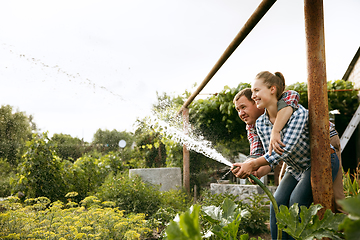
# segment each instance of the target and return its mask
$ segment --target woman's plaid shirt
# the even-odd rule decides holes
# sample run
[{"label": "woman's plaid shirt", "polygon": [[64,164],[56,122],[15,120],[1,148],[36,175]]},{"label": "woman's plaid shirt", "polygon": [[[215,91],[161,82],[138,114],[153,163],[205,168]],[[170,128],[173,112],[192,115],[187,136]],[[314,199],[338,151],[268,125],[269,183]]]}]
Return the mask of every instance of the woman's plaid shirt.
[{"label": "woman's plaid shirt", "polygon": [[[256,133],[255,124],[251,124],[253,125],[246,125],[247,135],[248,139],[250,143],[250,154],[247,158],[256,158],[261,156],[265,154],[265,152],[262,144],[260,139]],[[296,91],[288,90],[282,94],[281,98],[278,103],[278,110],[279,110],[287,106],[291,106],[295,111],[298,107],[299,97],[300,97],[298,93]]]},{"label": "woman's plaid shirt", "polygon": [[[271,157],[267,152],[262,156],[272,165],[277,165],[281,159],[288,165],[287,171],[296,179],[299,180],[303,172],[311,167],[310,154],[310,142],[309,138],[308,115],[308,110],[299,104],[297,110],[293,112],[293,113],[289,120],[281,132],[282,141],[285,145],[283,154],[280,155],[273,151]],[[263,145],[263,149],[268,149],[270,141],[271,132],[273,126],[265,111],[265,113],[258,118],[256,122],[256,131]]]}]

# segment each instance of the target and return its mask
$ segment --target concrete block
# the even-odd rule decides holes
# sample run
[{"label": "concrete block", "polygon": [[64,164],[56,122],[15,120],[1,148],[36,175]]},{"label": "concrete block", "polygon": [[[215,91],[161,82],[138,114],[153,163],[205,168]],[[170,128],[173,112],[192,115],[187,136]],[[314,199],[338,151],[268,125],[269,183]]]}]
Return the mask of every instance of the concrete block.
[{"label": "concrete block", "polygon": [[175,168],[149,168],[135,169],[131,169],[129,170],[129,174],[130,178],[135,176],[136,175],[140,176],[144,182],[146,182],[155,185],[160,185],[160,191],[167,191],[173,189],[177,190],[182,188],[182,180],[181,169],[177,167]]}]

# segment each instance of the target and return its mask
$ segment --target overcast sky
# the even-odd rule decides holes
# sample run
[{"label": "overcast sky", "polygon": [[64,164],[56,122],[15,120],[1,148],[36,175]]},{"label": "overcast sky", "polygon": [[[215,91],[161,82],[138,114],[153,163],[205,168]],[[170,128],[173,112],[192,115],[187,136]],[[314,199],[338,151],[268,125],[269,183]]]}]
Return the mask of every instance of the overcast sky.
[{"label": "overcast sky", "polygon": [[[97,129],[131,130],[136,119],[149,115],[152,104],[156,103],[156,93],[180,94],[187,90],[194,91],[193,83],[201,83],[224,51],[257,7],[261,1],[257,0],[121,0],[114,1],[94,0],[77,1],[73,0],[29,0],[19,1],[1,1],[0,16],[0,104],[7,104],[34,117],[39,128],[50,133],[63,133],[90,141]],[[224,86],[235,87],[241,82],[250,82],[257,73],[264,70],[273,72],[280,71],[284,74],[287,84],[306,81],[306,66],[304,8],[302,0],[281,0],[276,3],[242,43],[202,92],[207,93],[220,92]],[[327,71],[327,80],[341,79],[360,45],[359,16],[360,0],[324,0],[325,36]]]}]

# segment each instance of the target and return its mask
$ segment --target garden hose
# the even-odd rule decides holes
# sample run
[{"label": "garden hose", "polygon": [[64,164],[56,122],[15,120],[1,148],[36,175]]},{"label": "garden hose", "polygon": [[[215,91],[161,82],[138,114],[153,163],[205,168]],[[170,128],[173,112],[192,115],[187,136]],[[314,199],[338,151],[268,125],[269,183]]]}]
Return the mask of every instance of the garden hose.
[{"label": "garden hose", "polygon": [[[272,203],[275,213],[276,216],[279,212],[279,209],[276,201],[274,197],[270,191],[258,178],[251,174],[250,174],[249,178],[251,179],[262,188],[269,198]],[[282,232],[278,227],[278,230],[277,239],[281,239],[282,237]]]}]

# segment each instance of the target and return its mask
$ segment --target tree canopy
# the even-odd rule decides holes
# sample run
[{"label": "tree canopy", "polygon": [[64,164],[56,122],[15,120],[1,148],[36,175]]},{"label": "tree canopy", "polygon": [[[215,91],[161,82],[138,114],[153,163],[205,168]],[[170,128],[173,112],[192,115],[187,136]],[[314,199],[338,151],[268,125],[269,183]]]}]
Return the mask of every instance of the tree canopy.
[{"label": "tree canopy", "polygon": [[21,150],[25,145],[26,141],[30,139],[32,134],[32,130],[36,129],[35,125],[32,121],[32,116],[27,116],[25,112],[15,111],[12,106],[8,105],[2,105],[0,109],[0,158],[6,159],[11,165],[16,166],[18,157]]}]

